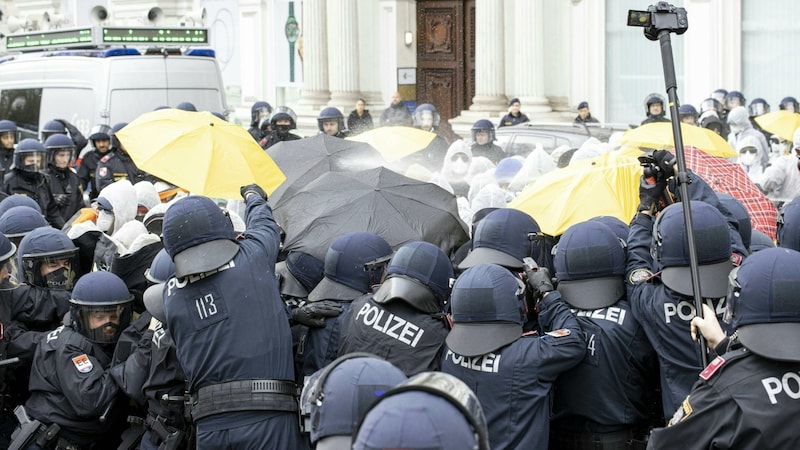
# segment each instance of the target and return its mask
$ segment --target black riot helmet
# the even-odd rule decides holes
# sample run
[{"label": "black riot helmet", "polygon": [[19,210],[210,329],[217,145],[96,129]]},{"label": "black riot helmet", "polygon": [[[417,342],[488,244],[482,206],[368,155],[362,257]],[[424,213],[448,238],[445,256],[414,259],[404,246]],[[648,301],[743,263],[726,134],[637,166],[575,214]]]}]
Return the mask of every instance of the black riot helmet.
[{"label": "black riot helmet", "polygon": [[490,120],[486,119],[480,119],[474,123],[471,129],[473,143],[476,141],[476,133],[480,131],[487,131],[489,134],[489,142],[495,142],[495,130],[494,126]]},{"label": "black riot helmet", "polygon": [[796,98],[791,96],[787,96],[782,99],[779,106],[781,110],[785,110],[796,113],[800,112],[800,110],[798,107],[798,102]]},{"label": "black riot helmet", "polygon": [[698,112],[694,106],[690,104],[682,104],[679,108],[679,116],[681,121],[683,121],[684,117],[692,117],[694,122],[696,122],[699,116]]},{"label": "black riot helmet", "polygon": [[264,101],[256,101],[251,107],[251,122],[250,126],[254,128],[259,126],[261,122],[265,119],[269,119],[273,111],[272,106],[268,102]]},{"label": "black riot helmet", "polygon": [[724,106],[726,97],[728,95],[728,91],[727,90],[722,88],[718,88],[711,93],[711,98],[717,100],[720,104]]},{"label": "black riot helmet", "polygon": [[[272,130],[278,132],[279,135],[287,135],[291,130],[296,129],[297,116],[291,108],[286,106],[279,106],[268,120],[261,124],[261,129],[264,129],[264,123],[268,123]],[[291,123],[288,125],[277,125],[278,120],[287,120]]]},{"label": "black riot helmet", "polygon": [[45,123],[40,132],[41,141],[44,142],[49,137],[54,134],[67,134],[67,130],[64,124],[57,120],[52,120]]},{"label": "black riot helmet", "polygon": [[648,117],[651,116],[650,111],[650,106],[654,104],[660,104],[662,109],[662,110],[658,117],[663,117],[665,114],[665,106],[666,102],[663,96],[657,93],[650,93],[645,99],[644,105],[646,114]]},{"label": "black riot helmet", "polygon": [[4,136],[8,134],[14,137],[13,142],[10,148],[13,149],[13,145],[17,143],[19,139],[18,133],[18,129],[15,122],[8,120],[0,120],[0,136]]},{"label": "black riot helmet", "polygon": [[102,140],[106,140],[110,141],[111,138],[110,135],[112,133],[110,125],[105,124],[97,124],[91,129],[88,139],[92,147],[92,148],[96,149],[95,141]]},{"label": "black riot helmet", "polygon": [[440,115],[435,106],[429,103],[423,103],[415,109],[413,117],[414,127],[426,130],[432,129],[436,130],[439,128],[440,120]]},{"label": "black riot helmet", "polygon": [[[48,156],[47,163],[53,167],[60,170],[67,170],[74,165],[75,157],[75,145],[71,139],[68,136],[59,134],[55,134],[49,137],[48,137],[44,144],[45,149],[47,150]],[[56,155],[65,152],[69,152],[69,161],[65,168],[58,168],[55,159]]]},{"label": "black riot helmet", "polygon": [[37,140],[30,138],[26,138],[18,144],[14,152],[14,168],[24,172],[33,173],[41,172],[45,169],[47,160],[47,152],[44,146]]},{"label": "black riot helmet", "polygon": [[730,91],[725,97],[725,109],[729,111],[738,106],[746,107],[746,100],[742,93],[738,91]]},{"label": "black riot helmet", "polygon": [[77,282],[71,296],[70,303],[70,317],[72,327],[91,341],[100,344],[112,344],[117,341],[121,333],[130,323],[132,314],[133,296],[129,291],[123,280],[113,273],[105,271],[99,271],[86,274]]},{"label": "black riot helmet", "polygon": [[699,113],[701,115],[707,111],[715,111],[718,117],[724,112],[724,108],[721,102],[720,102],[714,98],[710,97],[700,102],[700,108]]},{"label": "black riot helmet", "polygon": [[404,301],[417,309],[430,314],[442,313],[450,295],[450,281],[454,275],[452,264],[449,259],[439,247],[427,242],[418,241],[406,244],[398,249],[390,261],[386,271],[386,279],[373,297],[377,303],[387,303],[394,300]]},{"label": "black riot helmet", "polygon": [[64,232],[50,227],[39,227],[27,233],[20,243],[17,257],[18,266],[26,282],[32,285],[45,288],[63,290],[71,290],[77,273],[78,249]]},{"label": "black riot helmet", "polygon": [[129,123],[125,122],[121,122],[114,125],[111,129],[109,134],[110,138],[110,144],[111,150],[115,151],[122,150],[120,142],[116,136],[116,132],[117,132],[124,128]]},{"label": "black riot helmet", "polygon": [[748,107],[750,117],[756,117],[770,112],[770,105],[762,98],[754,98],[750,103]]},{"label": "black riot helmet", "polygon": [[341,132],[345,129],[344,118],[342,113],[339,109],[335,107],[330,106],[323,109],[320,113],[317,119],[319,131],[324,131],[323,125],[325,122],[336,121],[338,125],[337,132]]}]

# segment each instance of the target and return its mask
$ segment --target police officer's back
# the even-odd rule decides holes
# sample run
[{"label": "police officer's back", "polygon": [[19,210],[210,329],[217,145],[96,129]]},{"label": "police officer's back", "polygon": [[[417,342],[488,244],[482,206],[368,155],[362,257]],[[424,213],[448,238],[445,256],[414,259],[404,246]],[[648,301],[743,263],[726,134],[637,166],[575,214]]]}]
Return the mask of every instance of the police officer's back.
[{"label": "police officer's back", "polygon": [[53,226],[60,229],[64,224],[64,220],[59,213],[58,206],[50,189],[48,177],[43,173],[46,167],[47,153],[43,145],[34,139],[24,139],[17,146],[14,152],[14,164],[12,170],[4,176],[3,191],[10,196],[16,194],[30,196],[38,203],[48,222]]},{"label": "police officer's back", "polygon": [[539,269],[539,279],[529,278],[530,288],[536,291],[540,324],[545,334],[540,336],[533,333],[523,336],[523,325],[526,320],[525,284],[506,269],[493,264],[483,264],[472,267],[460,275],[454,284],[451,305],[453,329],[447,337],[447,349],[442,360],[442,371],[453,375],[465,382],[477,394],[486,415],[492,449],[547,449],[550,412],[550,391],[558,375],[579,363],[585,354],[585,344],[578,322],[562,300],[559,293],[552,290],[547,269]]},{"label": "police officer's back", "polygon": [[435,245],[425,242],[411,242],[399,248],[388,265],[386,279],[374,295],[363,297],[352,304],[345,318],[338,354],[367,351],[387,359],[410,376],[429,370],[438,370],[449,326],[444,317],[444,309],[450,294],[449,282],[453,275],[452,265],[444,252]]},{"label": "police officer's back", "polygon": [[[691,280],[687,240],[682,205],[677,203],[664,209],[654,222],[648,210],[638,213],[633,220],[628,241],[627,282],[628,297],[631,304],[633,316],[643,324],[649,340],[658,354],[660,368],[664,417],[670,417],[689,391],[702,367],[699,347],[692,342],[688,334],[691,320],[695,313]],[[727,274],[732,269],[730,235],[726,220],[716,208],[704,202],[692,201],[691,206],[699,268],[701,293],[704,300],[720,315],[727,289]]]},{"label": "police officer's back", "polygon": [[644,442],[643,438],[650,425],[658,373],[656,356],[640,322],[633,317],[630,304],[626,297],[624,280],[626,255],[623,242],[605,225],[597,221],[588,221],[572,225],[560,239],[556,248],[555,263],[559,291],[578,319],[587,342],[587,353],[579,365],[559,376],[554,389],[553,414],[551,421],[550,449],[614,449],[625,450],[627,441],[634,439]]},{"label": "police officer's back", "polygon": [[[324,266],[324,276],[320,283],[308,294],[308,300],[312,304],[305,308],[317,307],[326,309],[332,306],[345,313],[354,300],[366,294],[371,293],[372,287],[380,283],[386,263],[393,252],[390,245],[380,236],[367,232],[352,232],[339,237],[332,243],[326,254]],[[305,348],[301,349],[303,358],[302,376],[310,375],[336,359],[341,337],[344,314],[339,314],[325,320],[323,326],[309,329]]]},{"label": "police officer's back", "polygon": [[787,449],[800,447],[800,436],[792,420],[800,415],[800,401],[798,397],[798,372],[800,368],[800,350],[795,339],[800,333],[800,304],[797,293],[800,288],[800,253],[788,249],[774,248],[760,251],[750,257],[730,275],[730,290],[726,315],[735,331],[729,338],[725,336],[712,311],[707,308],[703,319],[693,319],[693,335],[699,329],[718,355],[699,376],[693,389],[680,405],[666,428],[654,430],[647,447],[654,449],[688,448]]},{"label": "police officer's back", "polygon": [[[31,396],[24,406],[31,418],[41,421],[46,427],[56,424],[61,428],[51,443],[59,442],[59,448],[67,448],[68,444],[80,448],[112,448],[119,436],[107,435],[114,422],[114,411],[107,411],[118,392],[118,387],[108,370],[114,345],[121,331],[130,322],[132,297],[122,281],[114,275],[107,272],[94,272],[84,276],[76,285],[71,298],[70,324],[58,328],[45,336],[39,344],[31,373],[30,388]],[[109,419],[104,421],[99,420],[104,413],[109,414]]]},{"label": "police officer's back", "polygon": [[262,189],[254,184],[241,189],[247,210],[247,229],[238,241],[230,221],[212,199],[200,196],[189,196],[176,201],[165,213],[163,228],[164,245],[176,265],[176,276],[168,281],[165,291],[165,313],[192,396],[192,416],[197,428],[198,447],[236,447],[261,445],[270,448],[303,448],[297,424],[292,347],[287,311],[279,295],[274,267],[279,249],[279,230]]}]

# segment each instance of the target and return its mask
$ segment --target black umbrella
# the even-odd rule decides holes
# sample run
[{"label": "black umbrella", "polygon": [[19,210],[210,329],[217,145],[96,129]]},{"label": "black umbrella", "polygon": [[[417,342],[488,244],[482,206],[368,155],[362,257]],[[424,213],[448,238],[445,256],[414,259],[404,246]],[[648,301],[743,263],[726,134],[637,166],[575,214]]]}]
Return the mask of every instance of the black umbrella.
[{"label": "black umbrella", "polygon": [[281,142],[269,148],[267,152],[286,176],[286,180],[270,196],[270,202],[274,207],[278,207],[282,199],[291,195],[325,173],[344,171],[355,171],[377,167],[383,165],[385,161],[378,151],[368,144],[329,136],[324,134],[319,134],[312,137],[298,140]]},{"label": "black umbrella", "polygon": [[448,254],[468,239],[467,227],[459,218],[456,200],[452,194],[436,185],[406,177],[383,167],[356,172],[329,172],[283,200],[275,209],[275,217],[286,232],[285,249],[305,252],[323,260],[331,243],[338,237],[346,233],[360,231],[372,232],[384,238],[395,249],[408,242],[420,240],[435,244]]}]

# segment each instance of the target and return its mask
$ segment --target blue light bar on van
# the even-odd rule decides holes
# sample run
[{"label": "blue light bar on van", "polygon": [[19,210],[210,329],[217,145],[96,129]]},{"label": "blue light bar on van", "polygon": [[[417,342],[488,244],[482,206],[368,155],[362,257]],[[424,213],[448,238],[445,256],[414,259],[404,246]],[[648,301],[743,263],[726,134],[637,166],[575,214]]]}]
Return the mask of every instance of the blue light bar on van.
[{"label": "blue light bar on van", "polygon": [[96,26],[80,28],[52,30],[10,35],[6,36],[6,49],[25,52],[71,48],[97,48],[112,45],[151,45],[155,44],[188,46],[189,45],[209,45],[208,30],[203,28],[149,28],[105,27]]},{"label": "blue light bar on van", "polygon": [[11,50],[29,51],[49,48],[59,48],[82,47],[92,46],[93,42],[93,28],[64,29],[11,35],[6,36],[6,49]]},{"label": "blue light bar on van", "polygon": [[202,49],[190,49],[184,52],[184,55],[189,56],[193,56],[210,57],[215,58],[215,50],[211,49],[204,48]]}]

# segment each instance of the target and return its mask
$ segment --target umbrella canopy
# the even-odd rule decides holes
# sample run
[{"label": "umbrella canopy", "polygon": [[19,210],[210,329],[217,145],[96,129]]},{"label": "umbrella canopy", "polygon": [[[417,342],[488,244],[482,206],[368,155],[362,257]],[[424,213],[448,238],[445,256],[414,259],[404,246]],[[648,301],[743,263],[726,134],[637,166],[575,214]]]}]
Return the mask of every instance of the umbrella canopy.
[{"label": "umbrella canopy", "polygon": [[[671,122],[656,122],[646,124],[626,132],[621,139],[620,144],[625,145],[658,149],[667,149],[675,147]],[[681,131],[684,146],[692,146],[715,156],[723,158],[738,157],[738,154],[727,141],[709,129],[681,123]]]},{"label": "umbrella canopy", "polygon": [[740,201],[750,215],[752,227],[775,239],[778,213],[774,203],[765,196],[738,164],[711,155],[691,147],[686,147],[684,151],[686,165],[706,182],[715,192],[726,193]]},{"label": "umbrella canopy", "polygon": [[611,152],[595,158],[579,161],[564,168],[547,173],[525,188],[508,206],[528,213],[535,219],[545,234],[552,236],[560,236],[572,225],[597,216],[614,216],[627,224],[635,213],[639,202],[638,187],[642,169],[636,157],[630,157],[627,152]]},{"label": "umbrella canopy", "polygon": [[282,198],[289,197],[320,176],[328,172],[357,171],[381,166],[385,161],[378,152],[368,144],[341,139],[324,134],[319,134],[312,137],[298,140],[281,142],[269,148],[267,152],[286,176],[286,181],[270,195],[271,204],[276,208],[280,203]]},{"label": "umbrella canopy", "polygon": [[240,198],[239,188],[243,185],[256,183],[269,193],[274,191],[286,177],[272,160],[242,127],[222,120],[207,112],[195,112],[172,109],[163,109],[143,114],[115,134],[139,169],[193,193],[210,197],[231,199]]},{"label": "umbrella canopy", "polygon": [[435,244],[448,254],[468,239],[467,227],[459,218],[456,200],[453,195],[438,186],[406,177],[383,167],[356,172],[330,172],[320,177],[277,205],[274,210],[276,219],[286,232],[284,249],[305,252],[323,260],[330,245],[338,237],[346,233],[360,231],[372,232],[384,238],[395,249],[407,242],[421,240]]},{"label": "umbrella canopy", "polygon": [[411,127],[379,127],[346,139],[366,143],[378,150],[387,162],[393,162],[424,149],[432,142],[437,135],[434,133]]},{"label": "umbrella canopy", "polygon": [[755,118],[755,120],[760,127],[769,132],[775,134],[788,141],[792,141],[795,130],[800,127],[800,114],[784,110],[764,114]]}]

